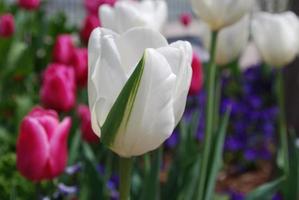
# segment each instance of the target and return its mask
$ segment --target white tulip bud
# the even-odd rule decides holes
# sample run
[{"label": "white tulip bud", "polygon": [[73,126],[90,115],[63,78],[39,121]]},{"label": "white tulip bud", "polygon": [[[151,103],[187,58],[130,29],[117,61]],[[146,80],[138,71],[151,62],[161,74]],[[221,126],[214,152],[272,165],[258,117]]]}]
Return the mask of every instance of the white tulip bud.
[{"label": "white tulip bud", "polygon": [[103,139],[108,138],[108,146],[115,152],[121,156],[126,157],[137,156],[158,148],[171,134],[183,115],[192,74],[191,62],[192,60],[192,48],[190,43],[181,41],[176,42],[169,45],[166,40],[160,33],[148,28],[141,27],[132,29],[120,35],[103,28],[98,28],[93,31],[91,35],[88,48],[89,62],[88,89],[89,102],[92,118],[92,127],[95,133]]},{"label": "white tulip bud", "polygon": [[240,20],[241,18],[251,10],[253,6],[254,0],[191,0],[193,8],[196,13],[202,20],[206,22],[213,31],[218,30],[222,28],[233,24]]},{"label": "white tulip bud", "polygon": [[252,32],[254,41],[264,61],[268,64],[277,67],[282,67],[288,64],[294,60],[298,52],[299,48],[299,22],[298,18],[295,14],[291,12],[287,12],[279,14],[272,14],[264,12],[259,13],[255,14],[252,23]]},{"label": "white tulip bud", "polygon": [[103,4],[99,9],[99,16],[101,20],[102,27],[110,29],[118,33],[122,33],[133,27],[141,27],[139,26],[148,27],[160,31],[163,27],[167,20],[167,3],[163,0],[148,0],[140,1],[124,0],[122,1],[117,1],[113,7],[109,5]]}]

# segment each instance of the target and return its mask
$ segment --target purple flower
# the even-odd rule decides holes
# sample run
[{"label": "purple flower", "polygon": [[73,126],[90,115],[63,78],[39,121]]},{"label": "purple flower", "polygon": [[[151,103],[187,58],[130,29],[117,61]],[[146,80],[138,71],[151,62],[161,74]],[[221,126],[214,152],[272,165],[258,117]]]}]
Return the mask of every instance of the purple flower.
[{"label": "purple flower", "polygon": [[251,148],[249,149],[247,149],[244,154],[244,158],[249,161],[254,161],[257,157],[257,152]]},{"label": "purple flower", "polygon": [[244,194],[238,192],[232,191],[230,192],[231,200],[244,200]]},{"label": "purple flower", "polygon": [[106,174],[105,173],[105,169],[104,165],[100,164],[98,164],[97,167],[97,171],[102,175]]},{"label": "purple flower", "polygon": [[248,100],[251,107],[255,109],[257,109],[261,107],[263,103],[262,99],[260,97],[256,96],[251,96]]},{"label": "purple flower", "polygon": [[72,195],[77,193],[78,192],[78,188],[75,186],[68,186],[62,183],[59,183],[58,185],[58,189],[61,194],[66,195]]},{"label": "purple flower", "polygon": [[241,149],[243,145],[242,146],[242,142],[236,138],[231,136],[230,136],[226,139],[225,144],[225,149],[232,151],[236,151]]},{"label": "purple flower", "polygon": [[269,122],[265,122],[265,124],[263,124],[263,128],[262,128],[265,135],[265,136],[269,137],[273,136],[274,132],[275,132],[275,128],[273,123]]},{"label": "purple flower", "polygon": [[178,131],[174,131],[170,137],[166,140],[165,144],[167,148],[172,149],[177,146],[177,145],[179,142],[179,136],[177,132]]},{"label": "purple flower", "polygon": [[77,163],[77,164],[69,166],[65,169],[65,173],[69,175],[72,175],[78,172],[82,169],[82,164],[81,163]]},{"label": "purple flower", "polygon": [[283,200],[282,195],[278,193],[276,194],[272,197],[272,200]]},{"label": "purple flower", "polygon": [[119,198],[118,188],[119,186],[119,176],[115,175],[112,175],[112,176],[108,181],[106,184],[108,189],[109,189],[110,193],[110,198],[113,200],[118,200]]}]

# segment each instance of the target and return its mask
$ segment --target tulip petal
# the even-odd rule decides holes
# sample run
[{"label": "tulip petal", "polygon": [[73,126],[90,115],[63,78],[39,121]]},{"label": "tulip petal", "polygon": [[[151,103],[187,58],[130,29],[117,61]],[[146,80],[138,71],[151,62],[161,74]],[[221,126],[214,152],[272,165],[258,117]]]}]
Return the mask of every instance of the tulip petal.
[{"label": "tulip petal", "polygon": [[[224,65],[228,64],[238,58],[240,54],[245,48],[248,43],[249,35],[249,16],[247,15],[240,20],[236,23],[222,30],[219,35],[218,39],[216,57],[216,63],[219,65]],[[228,49],[229,46],[229,51]]]},{"label": "tulip petal", "polygon": [[192,69],[191,65],[192,61],[192,54],[193,56],[192,48],[189,42],[178,41],[178,42],[173,43],[168,47],[157,49],[163,55],[164,55],[171,67],[173,72],[177,77],[175,90],[173,94],[174,102],[173,106],[175,115],[175,124],[177,125],[181,118],[185,109],[187,99],[187,95],[190,87],[192,75]]},{"label": "tulip petal", "polygon": [[226,26],[228,26],[236,22],[247,12],[252,8],[254,0],[224,0],[191,0],[192,4],[195,11],[198,15],[200,17],[207,23],[208,23],[211,29],[214,30],[218,30]]},{"label": "tulip petal", "polygon": [[47,135],[43,127],[39,124],[38,120],[31,117],[27,117],[22,121],[20,129],[20,134],[17,143],[17,167],[21,174],[31,180],[35,181],[39,181],[43,179],[43,175],[49,156],[49,145]]},{"label": "tulip petal", "polygon": [[139,28],[135,28],[131,29],[119,37],[115,42],[117,45],[119,52],[121,56],[121,62],[125,70],[131,74],[135,68],[135,67],[144,53],[145,49],[150,48],[157,48],[165,46],[169,45],[168,44],[165,38],[165,37],[158,32],[148,28],[140,27]]},{"label": "tulip petal", "polygon": [[[93,56],[98,56],[96,63],[93,63],[96,61],[90,61],[89,73],[89,77],[90,81],[88,82],[89,92],[89,103],[92,116],[92,126],[95,133],[100,137],[101,133],[100,126],[102,126],[112,106],[124,85],[127,80],[127,76],[120,62],[120,56],[114,42],[114,38],[117,35],[106,34],[106,29],[98,29],[98,35],[92,35],[90,40],[95,40],[97,39],[92,37],[97,37],[99,46],[96,47],[98,54],[94,55],[94,51],[92,44],[89,47],[89,51],[93,53],[90,57],[92,60]],[[96,110],[96,104],[99,107]],[[97,92],[90,92],[95,91]]]},{"label": "tulip petal", "polygon": [[113,30],[119,33],[122,33],[134,27],[148,27],[155,30],[160,31],[165,23],[167,19],[167,3],[163,0],[154,1],[150,0],[146,0],[138,2],[139,1],[124,0],[126,1],[119,1],[112,7],[108,5],[104,5],[100,7],[99,11],[99,15],[102,22],[102,26]]},{"label": "tulip petal", "polygon": [[[252,31],[254,40],[264,60],[267,64],[272,65],[276,67],[282,67],[289,63],[295,58],[298,51],[298,24],[299,24],[297,16],[290,12],[285,13],[277,15],[262,12],[255,15],[252,24]],[[293,22],[297,22],[294,25]],[[293,20],[289,19],[293,18]]]},{"label": "tulip petal", "polygon": [[70,128],[71,128],[71,118],[67,117],[61,123],[56,130],[50,142],[50,157],[48,163],[48,167],[47,171],[46,178],[50,179],[57,176],[64,171],[65,166],[66,166],[68,154],[67,149],[67,140]]},{"label": "tulip petal", "polygon": [[107,29],[99,28],[95,28],[91,34],[88,45],[88,97],[88,101],[92,116],[92,122],[93,120],[92,126],[93,130],[100,136],[100,127],[97,126],[97,123],[94,123],[96,120],[94,108],[95,104],[98,99],[97,90],[97,84],[96,84],[92,81],[92,75],[93,75],[96,68],[99,67],[101,56],[102,48],[101,44],[102,45],[101,41],[103,36],[106,35],[110,35],[115,36],[117,35],[113,32]]},{"label": "tulip petal", "polygon": [[104,27],[108,29],[114,30],[118,30],[118,26],[117,28],[118,22],[117,24],[115,13],[113,9],[110,5],[105,4],[101,6],[100,5],[99,11],[99,15],[101,20],[101,24],[103,28]]},{"label": "tulip petal", "polygon": [[172,73],[171,68],[164,57],[160,53],[153,49],[147,49],[145,53],[145,61],[144,70],[138,90],[133,106],[127,126],[123,126],[119,131],[111,148],[113,150],[123,157],[127,157],[141,155],[158,147],[169,137],[173,130],[175,125],[172,96],[174,92],[176,77],[174,73]]}]

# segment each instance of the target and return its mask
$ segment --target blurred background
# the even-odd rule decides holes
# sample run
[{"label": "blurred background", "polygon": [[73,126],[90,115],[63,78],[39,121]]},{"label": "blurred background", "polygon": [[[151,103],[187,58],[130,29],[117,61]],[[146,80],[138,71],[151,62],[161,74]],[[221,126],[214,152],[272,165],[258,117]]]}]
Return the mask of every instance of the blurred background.
[{"label": "blurred background", "polygon": [[[13,41],[11,44],[5,40],[0,39],[0,55],[7,55],[6,45],[11,45],[8,55],[0,59],[0,199],[31,199],[34,189],[25,179],[21,178],[15,167],[15,145],[20,121],[33,106],[41,103],[39,95],[42,74],[49,63],[53,62],[52,54],[57,36],[62,33],[70,33],[77,48],[86,48],[86,38],[83,38],[81,31],[85,29],[85,18],[87,14],[83,0],[43,0],[43,9],[31,15],[21,10],[19,13],[14,0],[0,0],[0,4],[4,2],[12,5],[10,11],[16,13],[16,22],[17,30],[23,31],[16,33],[17,42]],[[221,94],[221,106],[223,110],[228,105],[233,105],[232,118],[229,127],[228,136],[225,143],[225,166],[220,174],[216,190],[230,196],[222,199],[240,200],[248,192],[271,179],[275,174],[275,162],[277,146],[277,138],[275,130],[277,125],[277,107],[273,87],[273,71],[265,73],[260,63],[260,58],[256,49],[249,43],[241,58],[240,64],[242,68],[236,73],[227,73],[228,70],[223,69],[221,79],[223,86]],[[190,40],[195,48],[200,64],[204,66],[209,56],[203,45],[203,34],[200,24],[193,13],[189,0],[166,0],[168,4],[169,18],[163,32],[169,41],[180,39]],[[194,141],[184,141],[181,137],[179,127],[163,147],[166,153],[163,159],[163,169],[160,177],[163,187],[162,196],[177,195],[171,186],[176,185],[179,180],[173,180],[167,177],[175,177],[177,173],[189,172],[190,168],[181,165],[179,161],[185,159],[185,154],[194,155],[194,146],[201,144],[204,132],[204,119],[199,117],[199,128],[194,131]],[[287,121],[290,127],[294,127],[299,133],[299,59],[284,69],[285,78]],[[61,177],[43,188],[51,188],[52,194],[66,196],[70,194],[67,199],[72,199],[72,195],[77,192],[77,187],[84,191],[88,191],[89,187],[94,190],[93,171],[85,177],[67,172]],[[67,113],[60,113],[61,118],[69,114],[74,120],[70,142],[70,156],[69,167],[85,164],[90,161],[90,152],[76,149],[76,136],[80,131],[80,119],[75,108]],[[275,13],[279,13],[290,9],[299,14],[299,0],[256,0],[253,12],[261,10]],[[183,122],[187,124],[193,119],[194,109],[204,110],[205,96],[204,90],[190,96]],[[91,161],[97,164],[97,170],[103,173],[103,163],[110,162],[107,157],[101,155],[107,151],[95,145],[89,145],[98,158]],[[141,163],[134,178],[134,185],[136,189],[132,192],[135,197],[139,195],[142,187],[140,170],[143,166]],[[111,198],[115,195],[118,182],[112,173],[111,179],[107,176]],[[77,102],[87,104],[86,87],[78,89],[77,96]],[[182,13],[190,13],[193,17],[192,23],[186,27],[181,20]],[[19,194],[24,195],[29,198],[11,198]],[[72,187],[57,187],[61,182]],[[90,196],[84,197],[79,198],[91,200]],[[0,11],[5,12],[5,7],[0,7]],[[233,66],[239,66],[234,61]]]},{"label": "blurred background", "polygon": [[[68,17],[69,23],[73,24],[80,25],[80,23],[83,19],[85,15],[85,9],[84,11],[83,1],[79,0],[51,0],[47,2],[47,6],[48,16],[58,12],[64,12]],[[273,12],[281,12],[286,10],[289,8],[296,8],[297,1],[293,0],[256,0],[256,10],[263,10]],[[188,0],[166,0],[168,4],[169,8],[169,21],[176,21],[179,15],[183,12],[191,12],[192,9]],[[3,0],[4,2],[8,2],[12,3],[16,0]]]}]

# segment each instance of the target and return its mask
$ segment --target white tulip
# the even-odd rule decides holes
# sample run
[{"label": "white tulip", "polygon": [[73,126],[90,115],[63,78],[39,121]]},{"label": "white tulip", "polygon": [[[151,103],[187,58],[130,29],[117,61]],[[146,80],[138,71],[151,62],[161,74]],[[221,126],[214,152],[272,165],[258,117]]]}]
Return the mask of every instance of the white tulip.
[{"label": "white tulip", "polygon": [[88,47],[89,63],[88,88],[89,104],[92,115],[92,127],[95,133],[100,137],[103,125],[112,107],[138,63],[144,54],[144,68],[137,94],[130,113],[128,114],[129,118],[125,127],[121,125],[114,139],[114,142],[109,146],[112,150],[121,156],[128,157],[140,155],[155,149],[159,146],[169,137],[180,120],[184,111],[192,74],[191,62],[192,58],[192,48],[189,42],[179,41],[169,45],[164,37],[157,31],[143,27],[130,29],[130,30],[120,35],[104,28],[98,28],[93,31],[90,38]]},{"label": "white tulip", "polygon": [[151,28],[160,31],[163,27],[167,20],[167,3],[163,0],[148,0],[140,1],[126,0],[121,1],[117,1],[113,8],[109,5],[105,4],[99,8],[99,16],[101,20],[102,27],[110,29],[118,33],[122,33],[133,27],[138,27],[142,26]]},{"label": "white tulip", "polygon": [[[249,35],[249,29],[250,23],[249,16],[244,16],[241,20],[234,24],[221,30],[217,39],[216,56],[215,61],[217,65],[225,65],[237,59],[242,52],[246,47],[248,43]],[[202,37],[205,48],[208,49],[210,48],[211,32],[207,24],[202,23]]]},{"label": "white tulip", "polygon": [[262,12],[255,14],[252,23],[252,32],[254,41],[264,61],[268,64],[277,67],[282,67],[286,65],[294,60],[298,52],[299,46],[299,22],[298,18],[295,14],[291,12],[287,12],[279,14],[273,14]]},{"label": "white tulip", "polygon": [[191,0],[193,8],[197,15],[208,24],[210,28],[214,31],[233,24],[241,19],[244,15],[250,11],[253,6],[254,0]]}]

